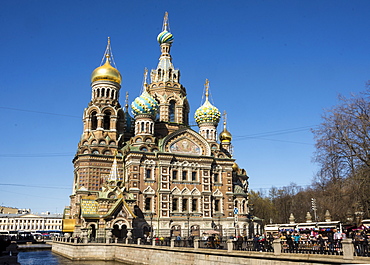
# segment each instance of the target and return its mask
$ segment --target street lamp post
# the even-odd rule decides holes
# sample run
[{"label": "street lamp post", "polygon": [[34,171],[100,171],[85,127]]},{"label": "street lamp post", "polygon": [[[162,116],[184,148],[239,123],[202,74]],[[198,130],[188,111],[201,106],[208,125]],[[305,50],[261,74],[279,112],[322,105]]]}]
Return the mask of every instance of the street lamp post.
[{"label": "street lamp post", "polygon": [[188,227],[188,238],[190,235],[190,213],[187,213],[187,219],[188,225],[187,223]]},{"label": "street lamp post", "polygon": [[150,224],[150,230],[151,234],[150,232],[151,238],[153,238],[153,230],[152,221],[155,214],[156,213],[150,212],[149,214],[151,223]]}]

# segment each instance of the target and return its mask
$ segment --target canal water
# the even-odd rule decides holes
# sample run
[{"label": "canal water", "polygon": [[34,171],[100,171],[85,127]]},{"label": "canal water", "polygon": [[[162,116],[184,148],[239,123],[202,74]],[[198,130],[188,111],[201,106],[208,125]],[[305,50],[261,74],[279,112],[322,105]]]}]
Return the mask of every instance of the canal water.
[{"label": "canal water", "polygon": [[44,251],[21,252],[19,252],[18,257],[18,262],[22,265],[128,265],[130,264],[111,261],[72,261],[68,259],[53,253],[49,250]]}]

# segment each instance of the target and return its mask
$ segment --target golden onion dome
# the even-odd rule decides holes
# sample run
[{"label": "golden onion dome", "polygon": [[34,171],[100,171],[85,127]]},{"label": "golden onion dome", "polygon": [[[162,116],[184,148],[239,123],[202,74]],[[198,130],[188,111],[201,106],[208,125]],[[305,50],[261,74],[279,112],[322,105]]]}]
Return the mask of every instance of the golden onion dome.
[{"label": "golden onion dome", "polygon": [[232,166],[232,168],[234,172],[238,171],[239,167],[235,161]]},{"label": "golden onion dome", "polygon": [[226,128],[224,128],[224,130],[220,133],[219,137],[221,142],[231,142],[232,138],[232,136],[230,132],[226,130]]},{"label": "golden onion dome", "polygon": [[92,73],[91,78],[91,82],[100,81],[111,81],[121,84],[122,77],[121,76],[120,72],[110,64],[109,60],[109,56],[107,56],[106,61],[103,65],[95,69]]}]

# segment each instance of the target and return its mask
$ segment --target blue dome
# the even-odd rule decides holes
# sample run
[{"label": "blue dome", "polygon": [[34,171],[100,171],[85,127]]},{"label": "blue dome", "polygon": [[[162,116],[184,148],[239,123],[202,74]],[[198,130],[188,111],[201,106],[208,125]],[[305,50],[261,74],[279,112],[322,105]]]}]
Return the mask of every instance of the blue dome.
[{"label": "blue dome", "polygon": [[144,92],[132,102],[131,106],[133,115],[135,116],[140,115],[148,115],[155,116],[157,112],[158,108],[158,104],[156,100],[145,90],[144,91]]}]

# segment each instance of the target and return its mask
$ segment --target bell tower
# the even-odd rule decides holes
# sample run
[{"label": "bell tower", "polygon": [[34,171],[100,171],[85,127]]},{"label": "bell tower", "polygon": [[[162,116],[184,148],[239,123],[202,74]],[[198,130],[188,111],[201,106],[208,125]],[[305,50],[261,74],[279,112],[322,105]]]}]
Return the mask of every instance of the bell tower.
[{"label": "bell tower", "polygon": [[172,132],[173,132],[184,126],[188,126],[188,117],[190,109],[186,94],[186,89],[180,83],[180,71],[173,66],[170,51],[172,44],[174,40],[173,35],[169,31],[168,13],[166,11],[164,18],[162,32],[158,35],[157,40],[160,45],[161,53],[157,67],[158,68],[152,70],[150,74],[151,82],[148,86],[148,91],[159,104],[159,110],[156,119],[156,136],[165,136]]},{"label": "bell tower", "polygon": [[78,148],[75,157],[73,161],[75,169],[75,189],[99,190],[103,181],[105,170],[100,165],[104,165],[109,169],[113,162],[113,155],[117,152],[120,147],[125,129],[125,114],[119,102],[119,95],[122,78],[120,72],[116,69],[113,57],[110,41],[108,37],[108,43],[100,66],[93,71],[91,77],[91,100],[85,109],[83,115],[83,133],[78,144]]}]

